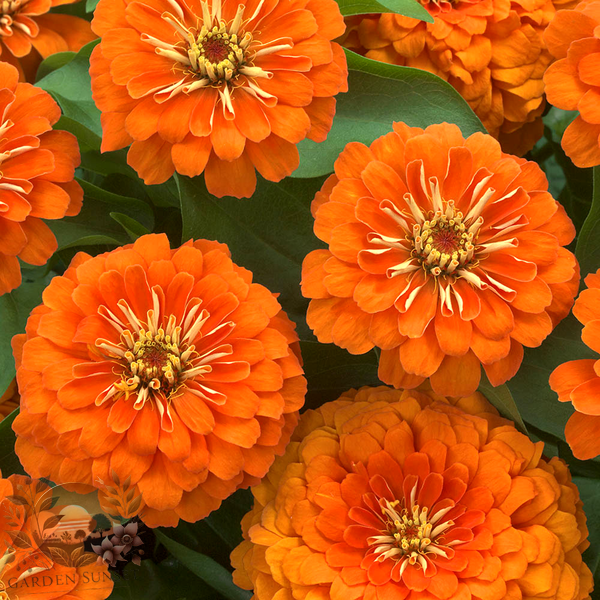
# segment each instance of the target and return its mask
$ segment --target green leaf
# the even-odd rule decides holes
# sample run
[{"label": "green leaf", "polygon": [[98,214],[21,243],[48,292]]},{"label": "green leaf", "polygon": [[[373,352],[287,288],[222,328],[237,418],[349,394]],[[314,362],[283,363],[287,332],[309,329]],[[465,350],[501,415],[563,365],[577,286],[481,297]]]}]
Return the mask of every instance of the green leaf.
[{"label": "green leaf", "polygon": [[579,233],[576,249],[576,256],[580,264],[582,276],[595,271],[600,267],[600,165],[593,168],[593,201],[588,215]]},{"label": "green leaf", "polygon": [[19,412],[18,408],[0,422],[0,470],[4,478],[14,474],[26,474],[17,457],[14,450],[16,441],[16,436],[12,429],[12,424]]},{"label": "green leaf", "polygon": [[253,497],[250,490],[239,490],[231,496],[223,501],[218,510],[214,511],[203,520],[226,544],[230,551],[243,541],[241,525],[241,520],[251,508],[253,503]]},{"label": "green leaf", "polygon": [[190,600],[216,600],[220,598],[211,587],[202,584],[189,570],[173,557],[169,557],[157,564],[150,560],[143,560],[139,566],[131,563],[125,567],[122,578],[114,574],[114,587],[109,600],[157,600],[183,598]]},{"label": "green leaf", "polygon": [[595,585],[596,590],[600,584],[600,480],[583,477],[573,477],[573,481],[577,486],[579,490],[581,499],[584,505],[584,511],[587,517],[587,524],[590,534],[589,536],[590,546],[584,553],[583,557],[586,563],[594,575]]},{"label": "green leaf", "polygon": [[36,75],[36,81],[39,81],[52,72],[64,66],[76,57],[76,53],[71,51],[67,51],[65,52],[59,52],[51,55],[44,59],[38,68]]},{"label": "green leaf", "polygon": [[169,538],[163,529],[158,528],[154,530],[158,540],[166,547],[168,551],[193,573],[202,580],[229,600],[249,600],[252,596],[251,592],[240,589],[233,583],[231,573],[222,566],[206,555],[195,552]]},{"label": "green leaf", "polygon": [[27,319],[32,309],[41,303],[41,295],[48,282],[45,267],[22,269],[23,284],[12,292],[0,296],[0,396],[8,387],[15,375],[15,368],[11,345],[11,340],[14,335],[24,332]]},{"label": "green leaf", "polygon": [[337,399],[341,394],[352,388],[358,388],[369,385],[374,386],[381,385],[378,376],[378,356],[374,350],[362,355],[351,355],[347,351],[332,344],[321,344],[315,341],[301,341],[301,348],[305,371],[308,381],[308,390],[305,408],[316,408],[326,402]]},{"label": "green leaf", "polygon": [[414,0],[382,0],[379,2],[376,0],[337,0],[341,12],[343,16],[348,16],[362,14],[395,13],[433,23],[434,19],[426,9],[420,4]]},{"label": "green leaf", "polygon": [[72,60],[43,77],[36,85],[50,93],[59,104],[63,112],[64,116],[78,123],[89,131],[89,135],[96,135],[98,148],[102,134],[100,119],[100,112],[95,106],[91,93],[91,79],[89,73],[89,58],[92,51],[100,40],[96,40],[84,46]]},{"label": "green leaf", "polygon": [[301,326],[300,335],[307,334],[304,318],[308,302],[300,294],[301,264],[305,256],[319,244],[313,234],[313,220],[309,208],[311,200],[322,184],[322,179],[301,180],[288,178],[278,184],[259,179],[257,189],[252,198],[243,201],[233,198],[215,198],[208,193],[202,178],[177,177],[183,222],[182,241],[201,238],[214,239],[227,244],[231,251],[234,262],[251,270],[255,281],[264,285],[272,292],[281,294],[279,299],[287,313]]},{"label": "green leaf", "polygon": [[320,176],[332,172],[334,162],[347,143],[354,141],[370,144],[377,138],[391,131],[393,122],[403,121],[410,126],[425,127],[434,123],[448,122],[457,124],[465,137],[481,130],[485,132],[484,127],[465,101],[452,86],[435,75],[419,69],[386,64],[363,57],[346,50],[349,70],[349,93],[337,95],[337,106],[332,128],[325,142],[318,144],[310,140],[304,140],[298,146],[300,153],[300,165],[292,177],[308,178]]},{"label": "green leaf", "polygon": [[517,374],[507,383],[523,419],[527,423],[544,432],[548,432],[557,438],[564,440],[564,429],[566,422],[573,411],[572,404],[559,402],[557,394],[549,387],[549,378],[552,371],[560,364],[566,361],[584,358],[596,358],[595,354],[580,340],[581,324],[571,315],[560,323],[539,348],[526,348],[523,362]]},{"label": "green leaf", "polygon": [[148,229],[136,220],[124,214],[116,212],[110,212],[110,217],[120,224],[129,235],[132,241],[134,241],[143,235],[150,233]]},{"label": "green leaf", "polygon": [[93,12],[95,10],[99,0],[86,0],[85,9],[87,13]]},{"label": "green leaf", "polygon": [[118,212],[135,219],[145,228],[151,230],[154,225],[154,218],[152,209],[149,204],[139,199],[114,193],[100,187],[86,180],[77,178],[78,182],[84,190],[85,198],[88,203],[92,200],[107,204],[106,208],[110,207],[118,209]]},{"label": "green leaf", "polygon": [[527,429],[511,393],[507,385],[502,385],[495,387],[490,383],[484,372],[479,386],[479,390],[499,412],[504,417],[513,421],[518,429],[527,436],[528,434]]}]

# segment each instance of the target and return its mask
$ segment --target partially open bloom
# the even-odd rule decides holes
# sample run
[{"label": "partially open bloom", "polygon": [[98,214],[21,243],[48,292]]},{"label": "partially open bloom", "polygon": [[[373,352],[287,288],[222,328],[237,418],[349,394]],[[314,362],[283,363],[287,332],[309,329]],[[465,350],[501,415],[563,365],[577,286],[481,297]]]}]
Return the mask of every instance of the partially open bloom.
[{"label": "partially open bloom", "polygon": [[218,196],[250,197],[256,186],[256,170],[268,180],[278,181],[294,172],[299,160],[295,144],[307,137],[317,142],[326,139],[335,111],[335,94],[346,89],[346,62],[341,46],[330,41],[344,32],[344,23],[335,0],[267,0],[159,0],[155,1],[101,0],[94,15],[93,28],[103,39],[90,58],[93,96],[102,113],[103,151],[120,149],[131,144],[127,161],[149,185],[165,181],[175,172],[194,177],[204,172],[208,192]]},{"label": "partially open bloom", "polygon": [[83,542],[62,548],[59,539],[56,534],[65,515],[61,510],[67,508],[53,503],[53,493],[46,483],[18,475],[12,475],[4,480],[0,475],[0,600],[95,600],[105,600],[112,593],[113,583],[106,566],[95,566],[95,554],[84,551]]},{"label": "partially open bloom", "polygon": [[[566,362],[557,367],[550,376],[550,386],[559,396],[561,402],[572,402],[576,412],[569,418],[565,430],[566,440],[575,456],[583,461],[600,455],[600,359],[580,359]],[[584,326],[582,333],[582,340],[592,351],[600,353],[600,270],[584,278],[588,289],[582,291],[577,299],[573,308],[573,313]]]},{"label": "partially open bloom", "polygon": [[12,426],[17,434],[16,451],[25,469],[35,477],[44,476],[57,483],[75,483],[104,489],[106,482],[121,480],[133,498],[140,492],[145,505],[140,517],[150,526],[176,524],[178,520],[197,521],[219,506],[221,501],[237,489],[257,482],[266,473],[276,454],[282,453],[295,425],[306,390],[294,328],[272,293],[252,280],[252,273],[232,263],[226,245],[200,239],[172,250],[165,235],[145,235],[131,245],[94,257],[79,252],[63,276],[54,278],[43,294],[44,303],[32,311],[25,334],[13,338],[22,410]]},{"label": "partially open bloom", "polygon": [[379,379],[400,388],[414,388],[429,376],[435,392],[454,396],[467,395],[477,390],[482,364],[493,386],[503,383],[515,374],[523,358],[523,346],[537,347],[568,312],[577,289],[579,274],[574,256],[562,247],[572,240],[576,232],[564,209],[548,194],[546,177],[536,164],[502,153],[498,141],[479,132],[464,140],[457,126],[445,124],[429,126],[425,131],[396,122],[394,131],[376,140],[370,147],[350,142],[335,163],[335,172],[318,192],[312,205],[316,235],[330,246],[310,253],[302,265],[302,294],[312,299],[306,317],[320,342],[335,344],[360,355],[376,346],[381,348]]},{"label": "partially open bloom", "polygon": [[49,14],[51,7],[74,3],[79,0],[3,0],[0,4],[0,60],[13,65],[18,69],[20,79],[33,82],[38,67],[42,60],[55,53],[69,51],[76,51],[96,37],[92,31],[89,22],[81,18],[64,14]]},{"label": "partially open bloom", "polygon": [[567,3],[562,0],[534,0],[527,2],[520,0],[440,0],[420,0],[434,19],[434,24],[394,14],[376,15],[353,19],[349,27],[352,31],[345,45],[375,60],[427,70],[446,80],[462,95],[482,121],[488,132],[500,140],[506,152],[522,155],[532,148],[543,132],[541,116],[545,106],[543,75],[552,59],[545,46],[542,35],[557,10]]},{"label": "partially open bloom", "polygon": [[18,287],[21,282],[21,271],[18,258],[32,265],[43,265],[58,247],[54,235],[42,219],[56,219],[77,214],[81,209],[83,193],[78,183],[74,181],[74,171],[81,161],[76,137],[67,131],[53,131],[52,126],[61,116],[60,108],[46,91],[26,83],[19,83],[17,70],[9,64],[0,63],[0,295]]},{"label": "partially open bloom", "polygon": [[563,461],[542,459],[543,443],[535,444],[495,411],[480,394],[452,401],[431,393],[409,392],[380,387],[353,390],[313,411],[304,413],[283,458],[278,458],[262,483],[253,489],[255,505],[242,521],[245,540],[232,553],[235,583],[246,589],[254,589],[255,599],[303,597],[337,600],[379,599],[384,600],[438,600],[533,598],[581,600],[589,597],[593,578],[580,553],[590,544],[580,496]]},{"label": "partially open bloom", "polygon": [[557,60],[546,72],[544,76],[548,101],[558,108],[566,110],[575,110],[580,113],[565,131],[561,143],[565,152],[578,167],[588,167],[600,165],[600,73],[598,66],[600,51],[600,0],[583,0],[572,10],[559,11],[546,31],[545,40],[551,53]]}]

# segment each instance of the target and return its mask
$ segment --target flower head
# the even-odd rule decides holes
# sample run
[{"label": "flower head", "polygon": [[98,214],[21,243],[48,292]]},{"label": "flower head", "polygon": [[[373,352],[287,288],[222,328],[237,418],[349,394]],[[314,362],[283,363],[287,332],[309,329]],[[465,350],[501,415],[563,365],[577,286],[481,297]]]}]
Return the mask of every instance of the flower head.
[{"label": "flower head", "polygon": [[[565,362],[556,368],[552,373],[549,380],[551,388],[559,395],[559,400],[563,402],[572,402],[575,411],[567,422],[565,430],[566,440],[575,456],[583,461],[600,455],[600,359],[583,359]],[[573,313],[584,326],[582,333],[582,340],[594,352],[600,353],[600,270],[584,278],[588,289],[581,292],[573,308]]]},{"label": "flower head", "polygon": [[62,277],[54,278],[28,321],[27,333],[13,342],[19,366],[17,376],[23,408],[12,426],[18,435],[16,450],[26,471],[59,483],[77,483],[104,489],[104,482],[121,480],[133,498],[140,493],[145,505],[140,516],[149,526],[199,520],[219,506],[222,499],[262,477],[277,454],[282,453],[304,400],[306,385],[298,357],[295,330],[272,293],[252,280],[252,274],[232,263],[226,245],[200,240],[172,250],[165,235],[146,235],[131,245],[93,258],[80,252]]},{"label": "flower head", "polygon": [[138,531],[138,522],[131,522],[124,526],[118,525],[113,528],[114,535],[112,539],[113,544],[123,547],[122,553],[127,554],[132,548],[140,546],[143,544],[142,539],[137,535]]},{"label": "flower head", "polygon": [[0,4],[0,57],[2,62],[8,63],[18,68],[20,80],[34,81],[37,69],[42,60],[55,53],[69,51],[76,51],[95,38],[88,21],[71,15],[48,13],[52,7],[76,2],[79,0],[3,0]]},{"label": "flower head", "polygon": [[162,183],[175,172],[194,177],[204,172],[208,191],[217,196],[249,197],[256,187],[255,169],[268,180],[277,181],[292,173],[298,165],[298,151],[294,145],[306,137],[316,141],[325,140],[335,112],[335,94],[346,89],[346,62],[341,46],[329,41],[344,32],[344,23],[334,0],[303,0],[297,4],[284,0],[253,0],[244,4],[237,0],[161,0],[154,2],[123,0],[100,0],[92,26],[103,39],[91,57],[92,90],[96,104],[102,112],[103,151],[119,149],[131,144],[127,161],[148,184]]},{"label": "flower head", "polygon": [[379,368],[380,379],[397,387],[413,388],[429,376],[435,392],[448,395],[468,395],[477,389],[482,364],[492,384],[499,385],[515,374],[522,360],[524,346],[537,347],[571,308],[579,277],[575,257],[562,247],[572,240],[576,231],[563,209],[547,191],[547,180],[536,164],[502,153],[499,144],[492,137],[478,133],[464,140],[457,126],[445,124],[429,126],[425,131],[396,123],[393,132],[382,137],[368,147],[358,143],[349,144],[335,163],[335,171],[312,202],[316,235],[330,246],[310,253],[303,263],[303,294],[311,299],[306,320],[321,342],[339,345],[358,355],[377,347],[382,349]]},{"label": "flower head", "polygon": [[78,183],[74,182],[74,171],[81,161],[76,137],[65,131],[51,130],[61,115],[60,108],[48,93],[27,83],[19,83],[17,70],[9,64],[0,63],[0,294],[7,293],[21,284],[20,259],[28,264],[43,265],[57,248],[55,236],[41,219],[57,219],[78,214],[82,203],[83,193]]},{"label": "flower head", "polygon": [[456,600],[466,598],[497,600],[504,598],[588,599],[593,577],[580,556],[588,545],[586,521],[579,496],[564,461],[542,459],[543,444],[530,441],[497,413],[480,394],[452,401],[428,392],[409,392],[382,387],[348,391],[340,399],[304,413],[283,458],[278,458],[264,480],[253,489],[255,504],[242,522],[245,541],[233,551],[234,581],[242,588],[253,589],[257,600],[278,596],[346,600],[364,598]]},{"label": "flower head", "polygon": [[427,70],[446,80],[461,94],[481,120],[489,133],[500,140],[505,151],[520,155],[531,149],[543,132],[541,115],[545,107],[543,73],[552,60],[541,36],[557,10],[567,3],[561,0],[534,0],[530,3],[519,0],[467,0],[449,1],[421,0],[422,4],[434,18],[434,23],[429,23],[395,14],[374,15],[366,17],[353,17],[349,25],[350,34],[344,44],[375,60]]},{"label": "flower head", "polygon": [[558,60],[548,68],[544,76],[548,101],[556,107],[566,110],[575,110],[580,113],[565,131],[561,143],[565,152],[578,167],[588,167],[600,165],[600,74],[597,69],[598,55],[600,51],[600,42],[598,31],[600,24],[600,0],[584,0],[571,10],[559,11],[547,29],[544,37],[551,54]]}]

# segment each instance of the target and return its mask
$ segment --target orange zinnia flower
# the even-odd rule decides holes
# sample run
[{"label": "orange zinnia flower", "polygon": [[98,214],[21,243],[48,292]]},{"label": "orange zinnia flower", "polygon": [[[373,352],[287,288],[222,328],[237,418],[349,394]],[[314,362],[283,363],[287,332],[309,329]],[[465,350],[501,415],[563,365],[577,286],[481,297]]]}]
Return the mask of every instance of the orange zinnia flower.
[{"label": "orange zinnia flower", "polygon": [[102,489],[116,477],[142,495],[144,521],[151,526],[176,524],[179,518],[194,522],[206,516],[237,489],[257,482],[267,471],[276,454],[282,453],[293,429],[306,391],[294,327],[271,292],[252,281],[252,273],[232,263],[226,245],[199,239],[171,251],[166,235],[145,235],[133,244],[93,258],[80,252],[62,277],[55,277],[43,294],[44,303],[32,311],[25,334],[14,338],[21,411],[12,426],[17,434],[16,451],[26,471],[36,477],[44,476],[57,483],[77,483]]},{"label": "orange zinnia flower", "polygon": [[303,263],[303,294],[311,299],[306,320],[321,342],[337,344],[354,354],[363,354],[376,346],[382,349],[378,377],[396,387],[413,388],[430,376],[434,391],[450,396],[467,395],[478,389],[481,363],[493,385],[500,385],[515,374],[523,358],[523,346],[537,347],[568,312],[577,289],[579,274],[574,256],[562,247],[572,240],[576,232],[564,210],[547,191],[547,180],[537,164],[502,153],[498,141],[479,132],[465,140],[456,125],[433,125],[424,130],[396,123],[392,132],[376,140],[370,147],[350,142],[335,163],[335,172],[318,192],[312,205],[316,235],[330,246],[310,253]]},{"label": "orange zinnia flower", "polygon": [[254,488],[255,505],[242,521],[245,541],[233,551],[234,580],[241,588],[254,589],[255,599],[303,597],[337,600],[377,599],[384,600],[435,600],[533,598],[581,600],[588,597],[593,581],[580,553],[589,545],[586,521],[578,491],[563,460],[542,458],[543,443],[535,444],[495,411],[480,394],[454,401],[427,393],[399,391],[381,387],[353,390],[302,417],[285,455],[277,460],[262,483]]},{"label": "orange zinnia flower", "polygon": [[580,113],[565,131],[562,140],[562,147],[577,167],[588,167],[600,165],[600,72],[598,68],[598,62],[600,54],[600,36],[597,31],[600,26],[600,0],[583,0],[572,10],[558,12],[544,35],[549,50],[557,60],[546,72],[544,79],[548,101],[556,107],[566,110],[576,110]]},{"label": "orange zinnia flower", "polygon": [[335,111],[335,94],[348,88],[345,57],[340,46],[329,41],[343,33],[345,25],[334,0],[311,0],[291,3],[286,0],[251,0],[244,4],[237,0],[162,0],[150,1],[100,0],[91,26],[103,39],[91,56],[92,94],[102,114],[103,137],[102,150],[115,150],[131,144],[127,161],[149,185],[166,181],[175,172],[194,177],[204,172],[208,191],[216,196],[250,197],[256,186],[255,168],[267,180],[278,181],[295,171],[299,160],[295,144],[307,137],[317,142],[326,139]]},{"label": "orange zinnia flower", "polygon": [[500,140],[505,151],[520,155],[530,150],[543,133],[542,113],[545,108],[543,74],[552,60],[541,36],[557,10],[571,0],[533,0],[527,3],[520,0],[440,0],[420,0],[435,20],[433,24],[394,14],[375,15],[364,18],[353,18],[349,25],[352,31],[345,45],[375,60],[427,70],[446,80],[461,94],[481,120],[489,133]]},{"label": "orange zinnia flower", "polygon": [[53,507],[52,490],[43,482],[19,475],[12,475],[4,480],[0,473],[0,600],[78,600],[105,600],[112,593],[113,583],[106,566],[96,566],[96,554],[84,551],[83,541],[67,553],[63,548],[57,548],[57,542],[51,539],[51,534],[55,532],[61,521],[60,506]]},{"label": "orange zinnia flower", "polygon": [[81,161],[76,137],[66,131],[53,131],[52,126],[61,116],[60,108],[47,92],[26,83],[19,83],[17,70],[9,64],[0,63],[0,296],[21,285],[21,273],[18,258],[30,264],[43,265],[58,247],[53,233],[41,219],[57,219],[78,214],[82,204],[83,193],[79,184],[74,181],[74,171]]},{"label": "orange zinnia flower", "polygon": [[3,0],[0,6],[0,58],[2,62],[8,62],[17,68],[21,80],[34,81],[37,69],[42,60],[55,53],[69,51],[77,51],[84,45],[96,38],[91,29],[89,22],[81,18],[64,14],[49,14],[51,7],[74,3],[79,0]]},{"label": "orange zinnia flower", "polygon": [[[576,411],[568,420],[565,430],[566,440],[577,458],[584,460],[590,459],[600,455],[600,359],[582,359],[563,363],[553,371],[550,377],[550,386],[559,396],[559,400],[563,402],[571,401]],[[594,274],[590,274],[584,279],[588,289],[581,292],[574,305],[573,312],[576,317],[583,325],[582,338],[585,344],[596,352],[600,352],[600,269]]]}]

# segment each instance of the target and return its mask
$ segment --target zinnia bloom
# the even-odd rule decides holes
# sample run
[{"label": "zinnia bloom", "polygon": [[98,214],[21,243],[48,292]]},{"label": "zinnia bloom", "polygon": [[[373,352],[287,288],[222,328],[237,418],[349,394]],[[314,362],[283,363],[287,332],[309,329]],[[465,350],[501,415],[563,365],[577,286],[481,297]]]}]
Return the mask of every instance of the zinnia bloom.
[{"label": "zinnia bloom", "polygon": [[251,0],[243,4],[238,0],[158,0],[154,1],[100,0],[91,26],[103,39],[91,56],[92,95],[102,113],[103,151],[120,149],[131,144],[127,161],[149,185],[166,181],[175,172],[192,177],[204,173],[208,191],[216,196],[250,197],[256,186],[256,170],[267,180],[278,181],[295,171],[299,160],[295,144],[307,137],[317,142],[326,139],[335,111],[335,94],[348,88],[345,56],[340,46],[329,41],[345,32],[344,22],[334,0],[303,0],[292,4],[286,0]]},{"label": "zinnia bloom", "polygon": [[[571,401],[576,411],[568,420],[565,430],[566,440],[575,456],[583,461],[600,455],[600,359],[584,359],[565,362],[555,369],[550,377],[550,386],[559,396],[559,400],[563,402]],[[584,279],[588,289],[581,292],[574,305],[573,312],[577,319],[583,324],[582,341],[595,352],[600,352],[600,270],[594,274],[590,274]]]},{"label": "zinnia bloom", "polygon": [[81,18],[64,14],[49,14],[51,7],[74,3],[79,0],[4,0],[0,5],[0,60],[11,64],[17,68],[21,80],[34,81],[37,69],[42,60],[55,53],[69,51],[76,51],[96,37],[92,31],[89,22]]},{"label": "zinnia bloom", "polygon": [[233,264],[226,245],[200,239],[172,250],[165,234],[141,236],[134,244],[94,257],[79,252],[63,276],[54,278],[43,294],[44,303],[32,311],[25,334],[13,338],[22,410],[12,426],[17,434],[16,452],[28,473],[63,484],[82,484],[103,490],[105,483],[119,480],[132,487],[132,497],[140,493],[145,504],[141,517],[149,526],[177,524],[179,518],[195,522],[211,512],[236,489],[256,483],[267,471],[276,454],[282,453],[296,424],[306,391],[294,327],[271,292],[252,281],[252,273]]},{"label": "zinnia bloom", "polygon": [[41,597],[47,600],[105,600],[112,593],[113,583],[106,566],[95,566],[96,558],[95,554],[83,551],[83,542],[68,554],[61,548],[62,556],[57,562],[50,537],[60,523],[59,512],[63,507],[59,506],[52,507],[52,491],[45,483],[19,475],[12,475],[5,479],[0,476],[0,600],[36,600]]},{"label": "zinnia bloom", "polygon": [[17,70],[11,65],[0,62],[0,252],[0,295],[18,287],[22,281],[19,260],[35,265],[43,265],[58,247],[54,235],[42,219],[57,219],[78,214],[82,206],[83,193],[79,184],[74,181],[74,170],[80,163],[79,149],[75,136],[65,131],[53,131],[52,126],[61,116],[60,108],[46,91],[26,83],[19,83]]},{"label": "zinnia bloom", "polygon": [[479,132],[465,140],[456,125],[432,125],[425,130],[395,123],[393,132],[381,137],[370,146],[350,142],[335,163],[335,172],[318,192],[312,205],[315,234],[330,247],[310,252],[303,264],[302,293],[311,299],[306,319],[321,343],[334,343],[354,354],[363,354],[376,346],[381,348],[379,378],[399,388],[414,388],[429,376],[435,392],[456,397],[471,394],[477,389],[482,364],[493,386],[503,383],[515,374],[523,358],[523,346],[537,347],[568,312],[577,290],[579,275],[575,257],[562,247],[572,240],[576,232],[564,209],[548,194],[546,177],[536,164],[502,153],[498,141]]},{"label": "zinnia bloom", "polygon": [[446,80],[461,94],[481,120],[489,133],[500,140],[505,151],[520,155],[530,150],[543,133],[542,113],[545,108],[543,74],[552,59],[545,46],[542,35],[557,10],[567,3],[563,0],[534,0],[527,2],[520,0],[440,0],[421,0],[422,4],[434,18],[434,24],[394,14],[375,15],[352,19],[349,29],[353,29],[345,45],[375,60],[427,70]]},{"label": "zinnia bloom", "polygon": [[543,443],[535,444],[495,411],[480,394],[453,402],[431,393],[407,392],[381,387],[347,391],[340,399],[303,414],[285,455],[277,460],[262,483],[253,489],[255,505],[242,521],[245,540],[233,551],[234,581],[244,589],[253,589],[256,600],[275,598],[414,600],[511,599],[581,600],[589,597],[593,578],[580,553],[590,544],[580,496],[563,461],[542,459]]},{"label": "zinnia bloom", "polygon": [[559,11],[544,35],[549,50],[557,60],[546,72],[544,76],[548,101],[558,108],[566,110],[575,110],[580,113],[565,131],[562,140],[562,147],[577,167],[588,167],[600,165],[600,72],[597,67],[600,56],[600,42],[598,31],[600,24],[600,0],[583,0],[572,10]]}]

